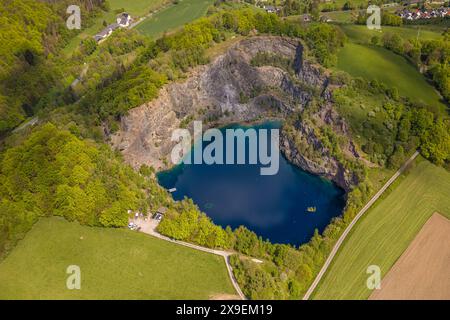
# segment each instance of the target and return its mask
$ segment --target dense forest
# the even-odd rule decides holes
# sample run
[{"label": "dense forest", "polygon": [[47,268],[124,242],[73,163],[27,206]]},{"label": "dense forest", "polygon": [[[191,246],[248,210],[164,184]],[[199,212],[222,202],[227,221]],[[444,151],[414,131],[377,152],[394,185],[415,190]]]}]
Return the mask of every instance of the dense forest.
[{"label": "dense forest", "polygon": [[35,130],[23,141],[5,151],[0,157],[0,257],[9,250],[31,227],[39,217],[55,215],[63,217],[71,221],[75,220],[83,224],[94,226],[121,227],[128,223],[128,210],[147,212],[149,205],[148,194],[152,194],[151,203],[155,206],[162,205],[167,197],[165,191],[160,188],[155,181],[144,177],[123,164],[121,158],[106,145],[98,144],[91,140],[82,140],[67,130],[58,129],[55,125],[49,123]]},{"label": "dense forest", "polygon": [[47,92],[62,91],[67,87],[67,83],[61,83],[61,79],[64,79],[61,66],[63,62],[55,57],[77,30],[68,30],[65,25],[67,16],[66,11],[67,7],[72,4],[80,6],[83,16],[82,23],[83,27],[90,23],[92,17],[106,5],[104,0],[64,0],[60,1],[52,0],[13,0],[0,2],[0,38],[2,45],[0,49],[0,135],[14,128],[28,117],[32,116],[38,109],[39,101]]}]

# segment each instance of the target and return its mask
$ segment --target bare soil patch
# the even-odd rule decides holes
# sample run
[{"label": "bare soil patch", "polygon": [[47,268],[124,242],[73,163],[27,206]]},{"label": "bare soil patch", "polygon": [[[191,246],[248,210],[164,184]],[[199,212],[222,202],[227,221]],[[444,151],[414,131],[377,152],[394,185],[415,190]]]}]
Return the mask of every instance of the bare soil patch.
[{"label": "bare soil patch", "polygon": [[380,290],[375,290],[368,299],[377,300],[405,299],[407,300],[430,299],[450,299],[450,220],[435,212],[425,224],[417,235],[405,251],[391,269],[382,280]]}]

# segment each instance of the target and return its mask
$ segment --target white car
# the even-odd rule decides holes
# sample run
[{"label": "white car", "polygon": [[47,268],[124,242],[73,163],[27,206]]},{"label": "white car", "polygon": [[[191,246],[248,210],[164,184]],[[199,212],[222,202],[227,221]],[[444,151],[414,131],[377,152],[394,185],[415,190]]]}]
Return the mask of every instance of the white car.
[{"label": "white car", "polygon": [[137,225],[135,223],[131,222],[128,224],[128,228],[132,230],[136,229],[137,227]]}]

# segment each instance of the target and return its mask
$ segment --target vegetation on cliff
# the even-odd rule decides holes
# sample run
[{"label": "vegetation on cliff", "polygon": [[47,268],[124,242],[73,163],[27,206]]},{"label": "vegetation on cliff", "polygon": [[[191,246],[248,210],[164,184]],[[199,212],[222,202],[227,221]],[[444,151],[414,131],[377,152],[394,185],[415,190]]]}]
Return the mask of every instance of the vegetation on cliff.
[{"label": "vegetation on cliff", "polygon": [[[359,162],[348,160],[341,147],[343,138],[326,125],[316,130],[317,136],[333,158],[358,175],[358,183],[349,191],[347,205],[342,217],[334,219],[321,236],[317,232],[310,242],[299,248],[265,241],[243,226],[233,230],[217,226],[188,199],[175,203],[152,177],[152,169],[143,167],[140,175],[123,163],[120,157],[99,141],[103,140],[102,124],[107,130],[114,131],[118,119],[130,109],[155,98],[163,84],[185,77],[189,68],[208,62],[204,50],[232,35],[269,34],[300,38],[306,43],[308,58],[327,67],[335,64],[337,51],[345,43],[345,37],[336,26],[314,23],[307,27],[282,20],[275,15],[249,10],[222,10],[186,26],[180,31],[152,41],[132,31],[118,32],[100,46],[86,40],[67,63],[60,57],[52,57],[57,51],[58,37],[64,38],[64,32],[57,31],[61,18],[50,4],[26,0],[18,0],[22,20],[9,19],[0,28],[0,36],[7,39],[8,33],[28,27],[31,32],[15,34],[13,46],[0,49],[0,55],[7,63],[0,65],[0,133],[8,132],[28,116],[32,116],[38,110],[45,110],[44,119],[52,119],[58,126],[48,124],[37,128],[29,135],[24,134],[15,142],[9,142],[0,157],[0,255],[8,251],[30,228],[39,217],[57,215],[89,225],[112,227],[125,226],[128,220],[127,209],[146,211],[148,207],[169,206],[169,211],[159,226],[160,232],[173,238],[193,242],[204,246],[232,249],[239,253],[231,258],[236,277],[249,299],[300,298],[322,265],[335,241],[373,191],[364,168]],[[420,147],[423,155],[438,164],[448,166],[450,151],[449,120],[400,98],[397,92],[378,82],[366,82],[341,73],[331,75],[332,85],[336,86],[332,98],[339,112],[349,123],[352,134],[368,161],[378,166],[396,168],[413,149]],[[425,63],[444,96],[448,96],[448,45],[438,42],[399,44],[396,39],[385,37],[384,46]],[[87,79],[81,81],[80,88],[68,88],[73,79],[65,75],[79,70],[86,58],[90,66]],[[253,60],[254,65],[270,64],[289,70],[293,67],[286,61],[270,55],[261,55]],[[312,121],[307,113],[295,114],[285,129],[291,133],[294,141],[299,121]],[[299,137],[296,146],[317,161],[319,154]],[[255,264],[247,256],[265,259],[263,264]],[[50,35],[56,35],[51,42],[43,41]],[[1,3],[1,10],[6,10],[9,3]],[[363,98],[369,102],[361,104]]]},{"label": "vegetation on cliff", "polygon": [[189,68],[209,62],[205,54],[205,50],[229,37],[229,33],[242,35],[246,36],[253,32],[303,38],[309,44],[311,56],[321,63],[328,66],[333,64],[336,60],[336,52],[344,44],[345,36],[336,27],[323,24],[318,24],[305,29],[298,25],[281,19],[275,15],[255,11],[248,9],[219,11],[206,18],[202,18],[186,26],[180,31],[149,43],[130,67],[119,70],[112,81],[106,81],[102,83],[94,90],[89,91],[80,103],[82,110],[102,121],[109,118],[114,120],[125,114],[130,109],[136,107],[157,97],[158,90],[164,83],[185,77]]}]

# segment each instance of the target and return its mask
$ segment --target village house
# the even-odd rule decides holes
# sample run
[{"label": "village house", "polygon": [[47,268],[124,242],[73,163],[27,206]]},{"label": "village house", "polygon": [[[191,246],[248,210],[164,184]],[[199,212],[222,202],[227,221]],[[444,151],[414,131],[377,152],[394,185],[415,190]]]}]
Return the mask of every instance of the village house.
[{"label": "village house", "polygon": [[109,25],[104,29],[100,32],[95,35],[94,38],[97,42],[99,42],[104,39],[105,39],[111,35],[113,31],[114,31],[119,28],[125,28],[129,26],[132,21],[132,20],[131,16],[127,13],[125,12],[120,14],[117,18],[115,23]]},{"label": "village house", "polygon": [[269,6],[265,6],[263,7],[267,13],[276,13],[280,11],[280,8],[278,8],[274,6],[268,5]]},{"label": "village house", "polygon": [[422,9],[424,10],[418,9],[404,9],[397,12],[397,15],[406,20],[432,19],[433,18],[444,18],[450,16],[450,9],[445,7],[440,7],[442,8],[432,9]]},{"label": "village house", "polygon": [[128,27],[130,24],[132,20],[131,16],[128,13],[124,12],[125,13],[121,13],[117,18],[117,24],[121,27]]}]

